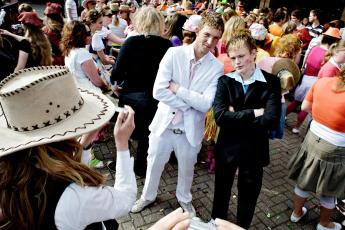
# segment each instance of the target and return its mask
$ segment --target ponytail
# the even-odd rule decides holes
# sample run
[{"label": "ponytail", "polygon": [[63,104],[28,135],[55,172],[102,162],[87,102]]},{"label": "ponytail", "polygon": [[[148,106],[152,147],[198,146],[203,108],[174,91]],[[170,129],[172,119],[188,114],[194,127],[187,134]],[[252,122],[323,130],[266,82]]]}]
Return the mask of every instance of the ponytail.
[{"label": "ponytail", "polygon": [[328,50],[325,54],[324,58],[321,65],[323,65],[328,62],[331,57],[335,54],[335,51],[337,47],[337,43],[333,43],[328,49]]}]

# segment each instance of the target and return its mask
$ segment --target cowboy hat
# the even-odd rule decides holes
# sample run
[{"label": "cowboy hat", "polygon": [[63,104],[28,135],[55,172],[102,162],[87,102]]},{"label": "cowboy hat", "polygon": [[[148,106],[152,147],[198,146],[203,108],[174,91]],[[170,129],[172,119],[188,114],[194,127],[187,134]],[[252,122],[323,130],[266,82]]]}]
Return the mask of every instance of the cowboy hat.
[{"label": "cowboy hat", "polygon": [[199,31],[202,18],[202,16],[198,15],[193,15],[189,17],[185,22],[182,28],[185,30],[192,32],[197,32]]},{"label": "cowboy hat", "polygon": [[340,30],[338,28],[330,27],[329,28],[325,33],[324,31],[323,35],[325,35],[333,37],[340,39],[341,39],[340,32]]},{"label": "cowboy hat", "polygon": [[105,96],[86,89],[77,89],[75,81],[72,75],[66,67],[62,66],[45,66],[25,69],[15,72],[0,82],[0,146],[0,157],[17,151],[44,144],[73,138],[94,130],[100,127],[110,120],[114,113],[114,104]]},{"label": "cowboy hat", "polygon": [[272,70],[272,74],[277,76],[281,79],[280,80],[282,92],[287,91],[293,88],[299,81],[301,73],[296,63],[291,60],[292,59],[286,58],[281,58],[280,60],[276,61],[273,65]]},{"label": "cowboy hat", "polygon": [[111,3],[110,6],[111,11],[114,12],[118,12],[119,10],[119,4],[117,3]]},{"label": "cowboy hat", "polygon": [[62,12],[62,6],[60,4],[56,3],[47,2],[46,7],[44,11],[44,14],[47,15],[61,14]]},{"label": "cowboy hat", "polygon": [[82,5],[84,9],[87,9],[87,4],[90,2],[95,2],[96,4],[96,0],[83,0]]},{"label": "cowboy hat", "polygon": [[18,21],[24,24],[25,25],[29,25],[37,27],[42,27],[43,25],[43,21],[38,15],[35,11],[31,11],[33,12],[22,12],[18,17]]},{"label": "cowboy hat", "polygon": [[119,10],[121,12],[129,12],[129,6],[127,5],[120,5]]}]

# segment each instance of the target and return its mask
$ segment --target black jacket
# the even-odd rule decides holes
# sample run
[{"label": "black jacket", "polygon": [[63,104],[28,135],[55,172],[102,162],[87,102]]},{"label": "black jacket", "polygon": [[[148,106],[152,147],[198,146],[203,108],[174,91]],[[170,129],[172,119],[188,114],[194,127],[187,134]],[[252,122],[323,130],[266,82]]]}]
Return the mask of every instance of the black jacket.
[{"label": "black jacket", "polygon": [[[266,72],[262,71],[264,75],[266,82],[256,81],[249,85],[246,95],[241,83],[225,75],[219,78],[217,89],[213,106],[215,114],[215,119],[218,126],[220,126],[220,131],[216,147],[216,159],[228,162],[236,158],[245,163],[255,166],[265,166],[269,164],[269,149],[268,130],[272,130],[278,127],[281,110],[281,93],[280,82],[277,77]],[[264,115],[255,118],[254,109],[259,109],[264,108]],[[229,112],[229,106],[233,107],[236,112]]]}]

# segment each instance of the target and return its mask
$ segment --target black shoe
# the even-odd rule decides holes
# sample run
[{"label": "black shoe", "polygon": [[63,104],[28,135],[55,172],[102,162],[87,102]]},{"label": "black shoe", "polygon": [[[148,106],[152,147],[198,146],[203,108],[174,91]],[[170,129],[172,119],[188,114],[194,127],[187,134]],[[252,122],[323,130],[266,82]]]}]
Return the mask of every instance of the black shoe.
[{"label": "black shoe", "polygon": [[141,177],[146,177],[146,173],[147,165],[145,164],[140,164],[136,162],[134,162],[134,171],[136,175],[136,176]]}]

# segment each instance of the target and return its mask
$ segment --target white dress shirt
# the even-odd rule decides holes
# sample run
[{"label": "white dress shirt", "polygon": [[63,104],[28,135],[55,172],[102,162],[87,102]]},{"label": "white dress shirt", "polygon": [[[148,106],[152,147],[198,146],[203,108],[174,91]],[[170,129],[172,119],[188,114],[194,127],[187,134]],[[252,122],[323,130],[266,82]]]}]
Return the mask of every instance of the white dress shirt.
[{"label": "white dress shirt", "polygon": [[[137,192],[137,188],[135,176],[133,170],[133,159],[130,157],[129,150],[117,153],[116,174],[115,183],[113,187],[108,186],[88,187],[82,187],[74,183],[70,184],[65,190],[60,198],[55,211],[55,224],[59,230],[78,230],[83,229],[90,224],[120,217],[128,214],[135,201]],[[104,225],[102,229],[106,229]]]}]

